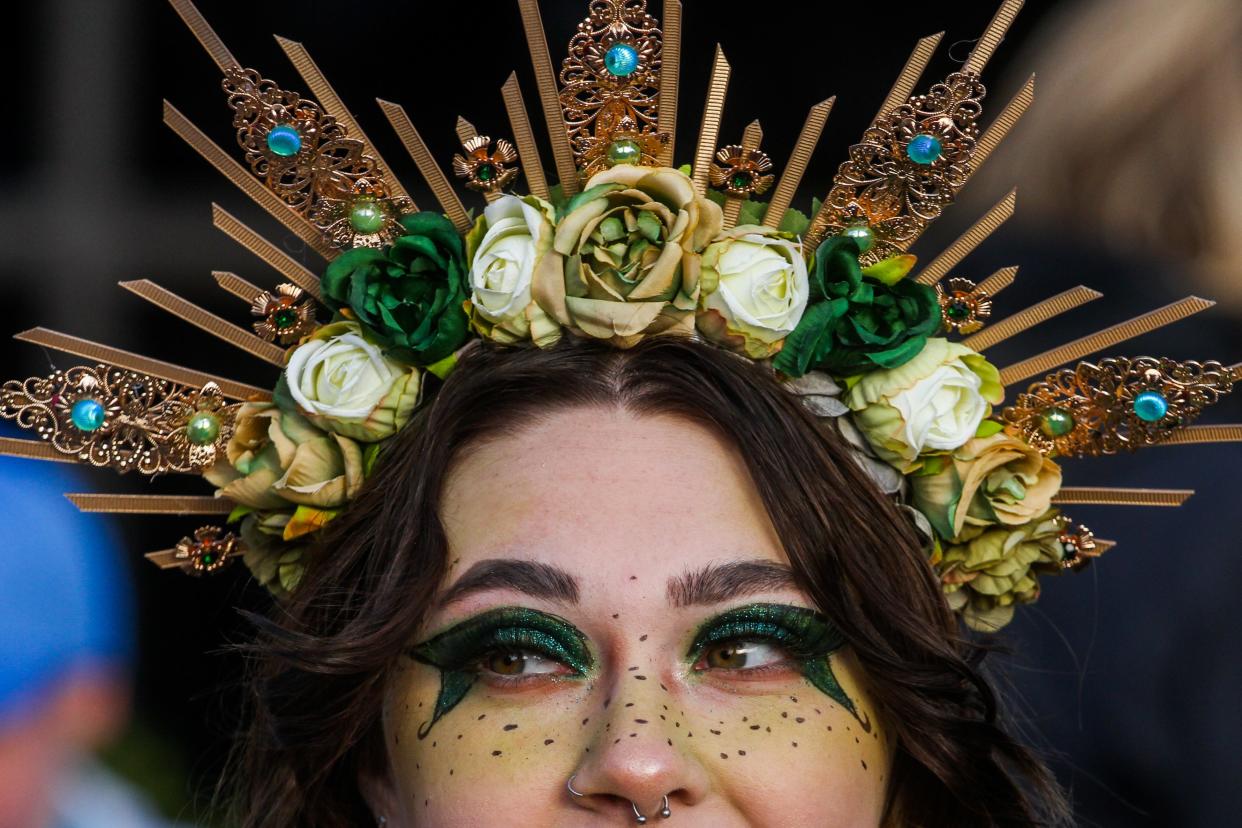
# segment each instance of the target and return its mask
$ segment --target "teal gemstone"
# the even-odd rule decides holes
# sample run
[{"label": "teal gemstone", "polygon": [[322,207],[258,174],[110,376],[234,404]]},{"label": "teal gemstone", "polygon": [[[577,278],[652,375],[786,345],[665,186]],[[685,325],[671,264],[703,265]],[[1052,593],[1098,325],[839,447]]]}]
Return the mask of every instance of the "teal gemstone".
[{"label": "teal gemstone", "polygon": [[951,321],[960,323],[968,320],[971,314],[971,308],[968,302],[962,299],[953,299],[947,304],[946,315]]},{"label": "teal gemstone", "polygon": [[637,70],[639,63],[639,57],[635,47],[625,43],[615,43],[607,51],[604,58],[605,67],[610,74],[619,77],[627,77]]},{"label": "teal gemstone", "polygon": [[940,140],[929,134],[918,134],[907,144],[907,155],[914,163],[922,165],[930,165],[940,158],[943,150]]},{"label": "teal gemstone", "polygon": [[1133,410],[1137,417],[1145,422],[1154,423],[1162,419],[1168,414],[1169,404],[1164,395],[1156,391],[1145,391],[1136,396],[1133,405]]},{"label": "teal gemstone", "polygon": [[478,166],[475,171],[475,175],[480,182],[486,183],[492,181],[496,176],[496,169],[491,163],[486,163]]},{"label": "teal gemstone", "polygon": [[356,202],[351,208],[349,214],[349,221],[352,228],[358,233],[364,235],[371,235],[379,232],[384,226],[386,219],[385,213],[380,205],[372,199],[366,199]]},{"label": "teal gemstone", "polygon": [[298,312],[292,308],[281,308],[272,315],[272,319],[277,329],[283,331],[293,328],[299,320]]},{"label": "teal gemstone", "polygon": [[1050,408],[1042,413],[1040,417],[1040,430],[1048,437],[1053,438],[1065,436],[1071,432],[1075,425],[1075,420],[1069,412],[1059,408]]},{"label": "teal gemstone", "polygon": [[874,242],[874,233],[868,225],[864,224],[857,224],[846,227],[842,233],[842,235],[855,241],[859,249],[859,253],[865,253],[871,248]]},{"label": "teal gemstone", "polygon": [[752,186],[753,181],[753,177],[750,173],[744,172],[737,172],[732,175],[730,179],[730,188],[737,191],[745,190]]},{"label": "teal gemstone", "polygon": [[608,149],[608,159],[611,165],[638,164],[641,160],[641,148],[636,141],[629,139],[619,139],[611,143]]},{"label": "teal gemstone", "polygon": [[186,436],[190,443],[197,446],[209,445],[215,442],[220,432],[220,422],[217,416],[211,412],[199,411],[188,422],[186,428]]},{"label": "teal gemstone", "polygon": [[92,399],[83,399],[74,403],[70,411],[70,418],[73,425],[82,432],[94,432],[103,426],[106,418],[106,409],[99,401]]},{"label": "teal gemstone", "polygon": [[296,155],[302,148],[302,137],[295,127],[285,124],[274,126],[268,133],[266,140],[269,150],[276,155],[283,157],[290,157]]}]

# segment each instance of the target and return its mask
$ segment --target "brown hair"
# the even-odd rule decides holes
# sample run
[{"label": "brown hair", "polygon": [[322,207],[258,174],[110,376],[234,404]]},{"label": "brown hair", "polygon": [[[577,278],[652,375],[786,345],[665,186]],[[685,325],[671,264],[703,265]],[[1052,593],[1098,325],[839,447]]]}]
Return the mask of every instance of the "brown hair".
[{"label": "brown hair", "polygon": [[383,774],[385,760],[379,713],[387,675],[419,626],[446,571],[446,541],[439,517],[442,480],[463,448],[534,417],[578,406],[617,406],[634,413],[676,415],[714,429],[739,449],[802,587],[819,608],[840,626],[866,673],[870,690],[897,739],[886,825],[1023,826],[1058,824],[1064,808],[1045,768],[998,725],[995,694],[970,661],[977,649],[963,641],[917,538],[901,512],[873,486],[832,430],[821,430],[816,421],[768,372],[748,361],[688,339],[659,336],[623,352],[595,342],[568,339],[550,350],[509,350],[476,344],[413,422],[388,447],[377,469],[346,513],[328,525],[318,558],[291,599],[268,619],[258,618],[249,696],[253,720],[237,750],[238,808],[243,826],[357,826],[372,820],[358,789],[358,773]]}]

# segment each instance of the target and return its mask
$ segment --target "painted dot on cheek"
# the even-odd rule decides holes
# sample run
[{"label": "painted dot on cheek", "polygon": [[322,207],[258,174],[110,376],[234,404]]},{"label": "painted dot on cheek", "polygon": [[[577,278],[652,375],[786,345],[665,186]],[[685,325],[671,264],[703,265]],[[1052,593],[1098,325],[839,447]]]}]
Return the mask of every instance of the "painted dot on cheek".
[{"label": "painted dot on cheek", "polygon": [[795,741],[791,743],[794,748],[796,748],[798,747],[798,743]]},{"label": "painted dot on cheek", "polygon": [[493,750],[491,754],[493,756],[498,756],[502,755],[502,751],[500,750]]},{"label": "painted dot on cheek", "polygon": [[645,641],[649,638],[647,634],[644,634],[640,636],[639,640],[641,641]]},{"label": "painted dot on cheek", "polygon": [[518,724],[506,724],[503,728],[504,731],[510,731],[514,730],[518,728]]},{"label": "painted dot on cheek", "polygon": [[721,758],[726,760],[728,759],[728,755],[727,754],[722,752],[720,755]]},{"label": "painted dot on cheek", "polygon": [[746,751],[744,750],[738,750],[738,755],[740,756],[744,756],[746,755]]},{"label": "painted dot on cheek", "polygon": [[861,761],[861,765],[864,770],[867,770],[867,765],[865,761],[866,760],[859,760]]},{"label": "painted dot on cheek", "polygon": [[544,744],[545,746],[550,745],[554,743],[554,740],[549,738],[544,740]]},{"label": "painted dot on cheek", "polygon": [[647,724],[649,720],[641,719],[635,719],[634,721],[639,724]]},{"label": "painted dot on cheek", "polygon": [[710,729],[710,732],[715,735],[721,735],[721,731],[713,729]]},{"label": "painted dot on cheek", "polygon": [[757,724],[755,725],[751,725],[750,728],[752,731],[759,730],[762,726]]}]

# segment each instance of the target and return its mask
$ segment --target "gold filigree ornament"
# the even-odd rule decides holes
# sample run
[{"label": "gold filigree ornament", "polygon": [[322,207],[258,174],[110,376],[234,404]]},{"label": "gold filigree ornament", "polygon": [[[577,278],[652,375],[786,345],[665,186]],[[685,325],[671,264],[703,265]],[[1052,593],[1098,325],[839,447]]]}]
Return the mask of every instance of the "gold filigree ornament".
[{"label": "gold filigree ornament", "polygon": [[992,312],[992,300],[988,293],[968,279],[955,277],[947,280],[947,284],[936,283],[935,287],[942,315],[944,329],[963,335],[970,334],[981,330]]},{"label": "gold filigree ornament", "polygon": [[560,72],[560,99],[565,123],[576,162],[587,177],[617,164],[659,165],[659,157],[670,136],[657,129],[660,74],[662,55],[662,35],[655,18],[646,12],[646,0],[594,0],[588,18],[579,24]]},{"label": "gold filigree ornament", "polygon": [[465,187],[486,194],[503,192],[519,175],[518,154],[512,143],[504,139],[499,139],[495,142],[496,148],[492,151],[492,138],[477,134],[462,143],[466,155],[456,154],[453,159],[453,169],[456,176],[465,180]]},{"label": "gold filigree ornament", "polygon": [[256,334],[267,341],[278,341],[283,345],[289,345],[314,331],[316,325],[314,301],[300,288],[290,283],[282,283],[277,286],[274,292],[264,291],[254,298],[250,312],[260,320],[252,324]]},{"label": "gold filigree ornament", "polygon": [[366,153],[365,142],[349,136],[348,129],[311,100],[285,90],[253,70],[235,67],[225,73],[224,84],[239,144],[252,171],[276,195],[323,231],[333,247],[380,246],[390,243],[401,232],[397,219],[413,207],[407,198],[391,196],[383,182],[383,173],[374,157]]},{"label": "gold filigree ornament", "polygon": [[774,167],[767,153],[757,149],[749,150],[740,145],[729,145],[718,150],[716,157],[717,163],[712,164],[709,175],[712,186],[723,190],[725,195],[731,198],[747,198],[766,193],[773,185],[775,178],[770,172]]},{"label": "gold filigree ornament", "polygon": [[214,464],[232,434],[239,404],[228,404],[214,382],[198,390],[128,370],[100,364],[95,367],[80,366],[41,377],[6,382],[0,389],[0,417],[16,421],[21,426],[32,430],[59,453],[98,467],[107,467],[123,473],[133,470],[148,476],[168,472],[200,473]]},{"label": "gold filigree ornament", "polygon": [[1083,525],[1073,526],[1069,518],[1060,515],[1059,520],[1063,522],[1064,528],[1059,540],[1062,546],[1062,551],[1061,567],[1066,570],[1081,569],[1093,558],[1099,557],[1106,549],[1097,544],[1093,532]]},{"label": "gold filigree ornament", "polygon": [[192,537],[185,537],[176,545],[173,559],[182,563],[183,567],[192,573],[201,574],[214,573],[231,563],[241,548],[241,544],[236,535],[216,526],[206,526],[196,530]]},{"label": "gold filigree ornament", "polygon": [[826,204],[827,235],[839,234],[852,225],[868,224],[875,239],[862,258],[864,266],[902,252],[952,202],[973,171],[971,159],[979,133],[978,123],[986,90],[975,73],[963,71],[951,74],[944,82],[934,85],[926,94],[914,96],[878,120],[849,151],[849,158],[840,166]]},{"label": "gold filigree ornament", "polygon": [[1026,441],[1043,453],[1074,457],[1108,455],[1158,444],[1195,421],[1202,410],[1233,390],[1234,378],[1230,370],[1218,362],[1180,362],[1167,358],[1116,358],[1103,359],[1098,365],[1087,362],[1055,372],[1018,395],[1015,404],[1002,410],[1006,431]]}]

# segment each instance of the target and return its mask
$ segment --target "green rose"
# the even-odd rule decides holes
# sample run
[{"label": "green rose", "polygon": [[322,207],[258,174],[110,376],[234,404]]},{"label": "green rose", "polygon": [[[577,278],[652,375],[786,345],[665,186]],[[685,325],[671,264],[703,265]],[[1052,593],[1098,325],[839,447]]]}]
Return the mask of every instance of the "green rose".
[{"label": "green rose", "polygon": [[445,217],[427,211],[404,215],[399,221],[406,232],[385,249],[357,248],[346,251],[329,264],[320,283],[325,303],[335,311],[347,307],[396,358],[417,365],[431,365],[449,356],[464,343],[468,334],[468,320],[462,305],[466,298],[466,266],[462,241],[453,224]]},{"label": "green rose", "polygon": [[533,287],[534,300],[556,321],[580,335],[607,340],[619,347],[631,347],[646,336],[674,330],[692,334],[699,295],[700,253],[722,228],[722,209],[697,194],[690,179],[679,170],[621,165],[592,177],[585,191],[571,199],[557,228],[552,249],[543,255],[536,269]]},{"label": "green rose", "polygon": [[855,423],[880,457],[908,475],[922,467],[924,453],[954,451],[974,437],[981,422],[1004,397],[998,370],[978,354],[963,345],[940,338],[930,338],[914,358],[893,369],[870,371],[854,382],[843,400],[855,414]]},{"label": "green rose", "polygon": [[358,322],[342,321],[321,327],[290,354],[281,388],[286,389],[293,402],[319,427],[363,442],[376,442],[392,436],[408,422],[420,400],[424,373],[418,369],[392,360],[365,337]]},{"label": "green rose", "polygon": [[239,532],[243,547],[243,561],[257,582],[277,598],[285,598],[296,589],[305,572],[305,566],[309,556],[308,547],[302,544],[287,543],[283,538],[284,528],[289,519],[289,513],[250,514],[242,519]]},{"label": "green rose", "polygon": [[769,358],[780,350],[785,339],[796,327],[807,306],[809,291],[808,274],[801,246],[794,237],[763,227],[746,225],[726,231],[704,251],[702,258],[702,293],[697,328],[708,339],[757,360]]},{"label": "green rose", "polygon": [[898,257],[861,270],[857,242],[841,235],[825,241],[818,250],[810,280],[811,302],[774,362],[776,368],[789,376],[800,376],[814,367],[837,376],[851,376],[880,368],[895,369],[919,355],[929,337],[938,332],[942,319],[937,297],[932,288],[904,279],[913,257]]},{"label": "green rose", "polygon": [[1059,572],[1063,551],[1060,539],[1066,524],[1054,508],[1032,521],[1018,527],[1000,526],[992,527],[968,526],[963,529],[959,542],[944,547],[942,559],[936,564],[950,606],[961,614],[968,627],[984,632],[995,632],[1012,621],[1015,604],[1035,602],[1039,593],[1038,574]]}]

